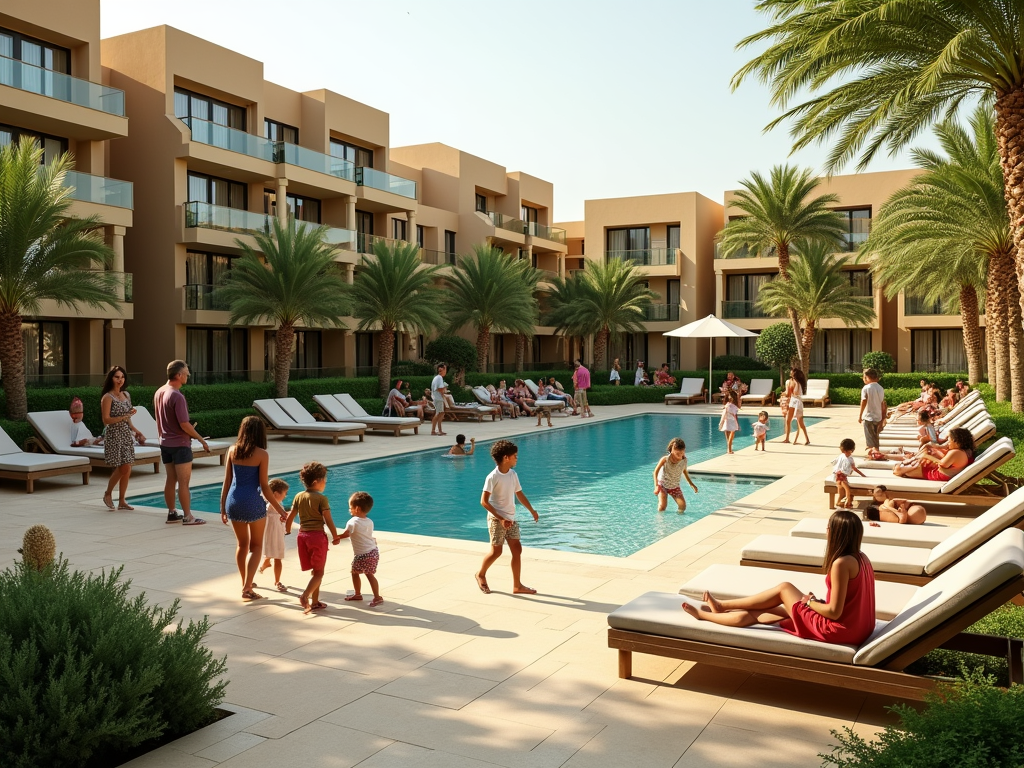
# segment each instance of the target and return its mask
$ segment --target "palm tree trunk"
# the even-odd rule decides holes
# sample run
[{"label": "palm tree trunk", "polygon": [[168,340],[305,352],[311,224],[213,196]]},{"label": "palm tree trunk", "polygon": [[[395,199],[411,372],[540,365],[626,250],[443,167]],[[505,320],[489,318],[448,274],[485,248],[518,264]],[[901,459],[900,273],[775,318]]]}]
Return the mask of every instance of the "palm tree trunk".
[{"label": "palm tree trunk", "polygon": [[24,352],[24,342],[21,329],[22,317],[18,312],[7,312],[0,315],[0,382],[4,391],[6,400],[6,415],[8,419],[24,421],[27,413],[27,396],[24,369],[25,365]]},{"label": "palm tree trunk", "polygon": [[395,346],[395,333],[392,327],[385,325],[381,328],[379,347],[378,380],[380,395],[385,398],[390,391],[390,378]]},{"label": "palm tree trunk", "polygon": [[280,325],[275,334],[275,360],[274,373],[276,398],[288,398],[288,386],[291,360],[294,343],[294,325],[289,322]]},{"label": "palm tree trunk", "polygon": [[[804,373],[808,373],[808,367],[805,363],[805,357],[803,353],[803,344],[798,315],[796,309],[790,308],[788,314],[792,328],[799,356],[799,367]],[[790,276],[788,272],[788,268],[790,260],[789,255],[789,244],[785,241],[777,243],[778,253],[778,259],[779,275],[781,279],[790,280]]]},{"label": "palm tree trunk", "polygon": [[[799,347],[801,358],[801,362],[805,360],[809,361],[815,333],[815,323],[809,320],[804,327],[801,339],[800,340]],[[802,368],[805,374],[810,372]]]},{"label": "palm tree trunk", "polygon": [[516,372],[520,373],[524,371],[525,359],[526,335],[521,333],[516,335]]},{"label": "palm tree trunk", "polygon": [[989,383],[995,386],[997,401],[1004,401],[1010,398],[1011,390],[1011,382],[1009,366],[1009,334],[1007,310],[1008,289],[1015,280],[1012,258],[1010,252],[990,253],[986,290],[986,336],[994,353],[995,367],[990,364],[988,373]]},{"label": "palm tree trunk", "polygon": [[[1004,194],[1006,198],[1014,248],[1014,258],[1019,306],[1024,300],[1024,158],[1024,88],[1019,87],[1009,92],[997,91],[995,107],[996,119],[995,129],[1004,181]],[[1015,356],[1013,333],[1011,333],[1011,381],[1015,367],[1019,368],[1021,356],[1020,341],[1018,337]],[[1011,390],[1012,407],[1015,412],[1024,407],[1024,395],[1018,386],[1016,394]],[[1020,314],[1013,331],[1020,327]],[[1013,322],[1013,313],[1008,309],[1008,317]]]},{"label": "palm tree trunk", "polygon": [[[986,327],[984,333],[987,382],[995,388],[997,401],[1003,401],[1009,397],[1009,387],[1001,386],[1005,375],[1008,379],[1009,372],[1008,363],[1008,347],[1003,344],[1007,339],[997,338],[1001,335],[996,324],[998,318],[1005,322],[1005,303],[1000,308],[998,300],[988,293],[985,304]],[[1008,332],[1002,335],[1007,336]]]},{"label": "palm tree trunk", "polygon": [[1019,413],[1024,411],[1024,319],[1022,315],[1020,291],[1016,282],[1010,279],[1007,283],[1006,312],[1008,331],[1008,366],[1010,378],[1010,397],[1012,410]]},{"label": "palm tree trunk", "polygon": [[605,325],[598,333],[595,338],[594,351],[594,362],[595,370],[605,370],[605,360],[609,335],[609,329]]},{"label": "palm tree trunk", "polygon": [[968,363],[968,377],[970,385],[975,386],[980,380],[982,350],[977,291],[973,285],[961,284],[960,291],[961,314],[963,325],[964,344]]},{"label": "palm tree trunk", "polygon": [[490,326],[481,326],[478,330],[477,348],[478,362],[478,372],[486,373],[489,353],[490,337]]}]

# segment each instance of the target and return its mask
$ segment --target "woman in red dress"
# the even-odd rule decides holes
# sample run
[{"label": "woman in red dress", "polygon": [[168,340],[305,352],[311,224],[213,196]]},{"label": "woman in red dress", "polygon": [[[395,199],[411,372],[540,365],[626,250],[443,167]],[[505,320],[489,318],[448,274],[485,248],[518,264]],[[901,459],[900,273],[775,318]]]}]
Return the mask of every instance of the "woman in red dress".
[{"label": "woman in red dress", "polygon": [[717,600],[706,591],[703,597],[706,605],[699,609],[688,603],[683,604],[683,610],[696,619],[736,627],[778,623],[781,629],[799,637],[837,644],[860,645],[870,636],[875,627],[875,604],[874,573],[869,559],[860,551],[863,532],[862,522],[856,514],[847,510],[838,510],[829,520],[824,564],[827,592],[824,602],[812,594],[803,594],[793,584],[786,582],[754,596],[732,600]]}]

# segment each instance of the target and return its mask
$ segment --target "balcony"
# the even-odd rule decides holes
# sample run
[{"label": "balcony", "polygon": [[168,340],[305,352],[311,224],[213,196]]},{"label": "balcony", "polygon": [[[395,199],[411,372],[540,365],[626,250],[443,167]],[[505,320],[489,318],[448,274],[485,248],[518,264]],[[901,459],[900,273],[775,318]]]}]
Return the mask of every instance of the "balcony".
[{"label": "balcony", "polygon": [[721,317],[725,319],[733,319],[766,318],[773,316],[761,309],[757,301],[722,301]]},{"label": "balcony", "polygon": [[653,304],[645,307],[645,319],[648,321],[678,321],[680,308],[678,304],[674,305],[664,304]]},{"label": "balcony", "polygon": [[518,218],[493,211],[487,213],[488,217],[496,228],[520,234],[525,234],[526,226],[526,222]]},{"label": "balcony", "polygon": [[655,266],[676,265],[678,249],[672,248],[647,248],[649,249],[625,250],[610,250],[606,252],[606,260],[619,259],[632,262],[639,266]]},{"label": "balcony", "polygon": [[7,57],[0,56],[0,85],[6,86],[121,117],[125,117],[125,94],[121,90],[49,70]]},{"label": "balcony", "polygon": [[229,311],[229,305],[215,294],[216,286],[200,284],[189,284],[184,286],[184,309],[194,311],[206,311],[210,310],[219,311]]},{"label": "balcony", "polygon": [[275,143],[261,137],[243,131],[196,118],[183,118],[182,120],[190,129],[192,141],[224,149],[269,162],[275,162]]},{"label": "balcony", "polygon": [[564,245],[566,241],[566,232],[564,229],[542,225],[535,222],[525,222],[526,226],[526,234],[547,240],[559,243]]},{"label": "balcony", "polygon": [[185,212],[185,227],[219,230],[239,234],[268,233],[272,230],[271,215],[253,212],[200,202],[189,202],[184,204]]},{"label": "balcony", "polygon": [[724,256],[722,250],[722,244],[716,241],[714,249],[714,259],[737,258],[754,258],[758,256],[758,253],[752,253],[749,248],[744,247],[737,252],[728,256]]},{"label": "balcony", "polygon": [[389,247],[394,247],[399,244],[403,244],[405,241],[396,240],[365,233],[356,233],[357,252],[365,254],[373,254],[376,243],[382,243]]},{"label": "balcony", "polygon": [[[324,236],[324,242],[336,246],[343,246],[351,244],[356,241],[357,234],[355,230],[331,227],[327,227]],[[310,226],[318,226],[315,223]]]},{"label": "balcony", "polygon": [[845,244],[844,250],[848,252],[855,252],[868,239],[871,227],[872,218],[860,218],[854,220],[854,227],[857,231],[844,233],[843,237]]},{"label": "balcony", "polygon": [[[920,298],[909,296],[904,296],[904,315],[938,315],[947,316],[960,314],[952,309],[952,302],[940,300],[933,302],[927,302]],[[983,310],[983,307],[978,307]]]},{"label": "balcony", "polygon": [[359,186],[363,186],[398,195],[416,201],[417,191],[417,185],[415,181],[396,176],[385,172],[366,167],[355,167],[355,183]]},{"label": "balcony", "polygon": [[356,167],[352,162],[295,145],[283,142],[276,142],[274,161],[278,163],[285,163],[353,182],[356,180]]},{"label": "balcony", "polygon": [[456,254],[438,250],[433,250],[420,248],[420,256],[422,263],[430,265],[455,265],[457,260]]},{"label": "balcony", "polygon": [[133,187],[132,182],[122,181],[75,171],[68,171],[64,180],[64,186],[71,190],[70,197],[75,200],[129,209],[133,209]]}]

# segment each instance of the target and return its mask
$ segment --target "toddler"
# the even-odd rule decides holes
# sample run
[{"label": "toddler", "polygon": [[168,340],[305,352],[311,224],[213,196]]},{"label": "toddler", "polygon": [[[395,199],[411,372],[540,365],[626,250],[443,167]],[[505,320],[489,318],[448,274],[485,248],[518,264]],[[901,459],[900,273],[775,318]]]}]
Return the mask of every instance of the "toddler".
[{"label": "toddler", "polygon": [[885,522],[901,524],[923,524],[927,518],[926,510],[923,505],[891,496],[884,485],[879,485],[872,490],[873,504],[867,507],[864,513],[864,519],[869,522],[869,526],[880,527],[878,522]]},{"label": "toddler", "polygon": [[734,436],[738,429],[739,396],[735,391],[730,389],[725,395],[723,409],[719,427],[719,430],[725,432],[727,441],[727,453],[733,454],[733,442]]},{"label": "toddler", "polygon": [[834,466],[833,479],[837,486],[838,494],[836,509],[850,509],[853,505],[852,490],[849,485],[848,476],[854,472],[862,476],[866,475],[856,467],[852,454],[855,449],[855,442],[848,438],[841,441],[839,448],[842,453],[832,462]]},{"label": "toddler", "polygon": [[293,500],[291,516],[299,518],[300,528],[296,541],[301,570],[313,572],[309,582],[300,597],[300,603],[306,613],[327,608],[326,604],[319,601],[319,589],[324,576],[328,546],[328,542],[324,527],[330,531],[333,545],[340,543],[341,538],[336,529],[331,514],[329,501],[323,493],[326,484],[327,470],[323,464],[314,461],[305,464],[300,472],[300,477],[305,489],[297,494]]},{"label": "toddler", "polygon": [[360,574],[366,575],[374,597],[368,606],[373,607],[380,605],[384,602],[379,590],[379,585],[375,575],[379,560],[379,550],[373,534],[374,526],[368,516],[373,504],[373,498],[367,492],[356,492],[349,498],[349,512],[351,516],[340,538],[351,538],[354,555],[351,566],[351,574],[354,590],[353,594],[345,597],[345,601],[362,601]]},{"label": "toddler", "polygon": [[667,446],[667,455],[662,457],[654,470],[655,494],[659,500],[658,511],[666,511],[668,496],[672,496],[676,501],[679,513],[685,512],[686,507],[685,501],[681,488],[680,480],[683,476],[695,493],[699,491],[688,474],[684,440],[674,437]]},{"label": "toddler", "polygon": [[[285,525],[292,517],[291,510],[286,518],[276,512],[272,504],[268,502],[266,506],[266,524],[264,534],[263,551],[264,559],[259,569],[260,574],[272,565],[275,581],[275,587],[280,592],[287,592],[287,587],[281,582],[283,562],[285,555]],[[289,488],[288,484],[280,478],[274,478],[269,481],[269,487],[276,502],[282,505]]]},{"label": "toddler", "polygon": [[94,437],[89,429],[84,423],[84,404],[77,396],[72,399],[69,409],[69,414],[72,420],[70,431],[70,445],[73,447],[80,447],[90,445],[101,445],[103,442],[103,437]]},{"label": "toddler", "polygon": [[455,456],[461,456],[472,455],[475,450],[475,438],[470,438],[470,446],[467,451],[466,444],[466,437],[463,433],[456,435],[456,444],[449,449],[448,455]]},{"label": "toddler", "polygon": [[753,432],[755,439],[755,443],[754,450],[756,451],[759,445],[762,452],[766,450],[766,436],[770,426],[768,414],[766,411],[761,411],[758,415],[758,420],[753,426]]}]

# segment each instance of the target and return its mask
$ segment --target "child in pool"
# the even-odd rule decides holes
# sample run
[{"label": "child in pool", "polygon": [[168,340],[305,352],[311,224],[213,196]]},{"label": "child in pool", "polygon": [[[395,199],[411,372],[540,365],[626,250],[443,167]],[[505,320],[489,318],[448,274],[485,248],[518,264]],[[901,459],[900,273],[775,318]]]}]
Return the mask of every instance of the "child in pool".
[{"label": "child in pool", "polygon": [[446,455],[453,456],[463,456],[472,455],[475,450],[475,438],[470,438],[470,447],[466,450],[466,437],[463,433],[456,436],[456,444],[449,449]]},{"label": "child in pool", "polygon": [[756,451],[759,445],[762,452],[766,450],[766,436],[770,426],[768,414],[766,411],[761,411],[758,415],[758,420],[753,426],[753,433],[755,437],[755,443],[754,450]]},{"label": "child in pool", "polygon": [[681,514],[686,508],[680,480],[684,476],[694,493],[698,492],[697,486],[693,482],[688,474],[684,440],[676,437],[668,443],[667,454],[661,458],[654,471],[655,493],[659,500],[658,511],[666,511],[668,495],[676,500],[678,510]]}]

